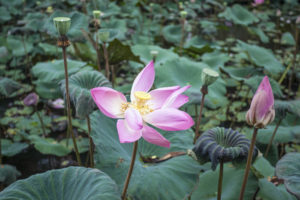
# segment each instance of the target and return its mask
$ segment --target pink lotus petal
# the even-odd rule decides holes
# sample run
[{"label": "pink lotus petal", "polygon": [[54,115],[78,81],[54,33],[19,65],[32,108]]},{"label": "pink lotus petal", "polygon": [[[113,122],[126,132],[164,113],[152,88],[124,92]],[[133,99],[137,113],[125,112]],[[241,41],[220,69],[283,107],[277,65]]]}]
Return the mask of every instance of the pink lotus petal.
[{"label": "pink lotus petal", "polygon": [[142,117],[139,112],[138,110],[132,108],[128,108],[125,112],[125,119],[127,124],[131,129],[136,130],[141,130],[143,127],[143,121]]},{"label": "pink lotus petal", "polygon": [[264,3],[264,0],[255,0],[253,4],[252,2],[252,6],[257,6]]},{"label": "pink lotus petal", "polygon": [[142,137],[147,141],[150,143],[160,146],[161,146],[169,148],[170,146],[170,142],[165,138],[158,132],[154,129],[150,127],[145,125],[142,131]]},{"label": "pink lotus petal", "polygon": [[179,89],[172,93],[167,99],[164,103],[162,107],[163,108],[173,107],[177,108],[184,104],[187,99],[188,102],[188,98],[185,97],[187,96],[180,96],[182,92],[183,93],[184,92],[191,87],[190,85],[188,86],[186,86]]},{"label": "pink lotus petal", "polygon": [[149,105],[151,105],[151,108],[155,110],[158,109],[160,109],[163,104],[165,101],[172,93],[180,88],[179,86],[175,86],[171,87],[165,87],[153,90],[148,93],[151,95],[151,98],[148,102]]},{"label": "pink lotus petal", "polygon": [[[255,112],[259,115],[260,118],[265,115],[274,104],[274,98],[271,85],[267,76],[265,76],[263,80],[261,82],[254,96],[252,101],[256,100],[254,99],[259,99],[258,107],[255,109],[259,112]],[[252,107],[252,103],[251,101],[251,105]]]},{"label": "pink lotus petal", "polygon": [[185,130],[190,128],[194,123],[193,119],[186,113],[177,109],[173,108],[164,108],[166,109],[162,109],[156,110],[144,116],[144,120],[148,123],[159,128],[164,130],[171,131]]},{"label": "pink lotus petal", "polygon": [[137,141],[142,135],[142,130],[134,130],[129,127],[125,120],[118,120],[117,123],[117,128],[120,142],[123,143],[129,143]]},{"label": "pink lotus petal", "polygon": [[153,61],[150,61],[147,65],[138,75],[135,79],[132,86],[131,93],[131,101],[135,101],[134,92],[139,91],[148,92],[152,86],[154,81],[155,76],[155,72],[154,65]]},{"label": "pink lotus petal", "polygon": [[125,96],[121,93],[117,91],[107,87],[97,87],[99,88],[94,88],[91,90],[91,94],[94,100],[94,101],[100,110],[107,116],[113,118],[119,118],[123,117],[123,114],[121,110],[122,106],[123,103],[124,105],[127,101]]}]

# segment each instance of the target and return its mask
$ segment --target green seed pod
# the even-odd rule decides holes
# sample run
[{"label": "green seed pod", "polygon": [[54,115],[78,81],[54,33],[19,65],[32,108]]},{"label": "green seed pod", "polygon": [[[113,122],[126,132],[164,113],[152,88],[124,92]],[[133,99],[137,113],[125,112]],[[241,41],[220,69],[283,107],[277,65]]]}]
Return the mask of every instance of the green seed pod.
[{"label": "green seed pod", "polygon": [[93,15],[95,19],[99,19],[102,14],[100,10],[94,10],[93,13]]},{"label": "green seed pod", "polygon": [[[231,129],[227,129],[222,127],[216,127],[205,132],[200,136],[195,145],[193,149],[188,151],[188,155],[194,158],[196,157],[198,162],[201,164],[211,161],[211,166],[212,170],[215,170],[218,164],[221,160],[224,162],[232,162],[233,164],[237,164],[243,162],[247,160],[248,153],[250,146],[250,141],[242,134],[237,131]],[[258,153],[257,147],[256,149],[255,147],[253,156],[256,157]]]},{"label": "green seed pod", "polygon": [[70,27],[71,23],[71,19],[67,17],[57,17],[53,19],[54,23],[55,26],[60,36],[61,35],[66,35],[66,34],[68,31]]},{"label": "green seed pod", "polygon": [[184,19],[186,18],[187,14],[187,12],[185,11],[181,11],[180,14],[181,18]]},{"label": "green seed pod", "polygon": [[151,50],[150,53],[152,56],[152,57],[156,57],[157,56],[159,52],[155,50]]},{"label": "green seed pod", "polygon": [[105,31],[101,31],[101,29],[98,33],[99,39],[103,42],[107,42],[110,36],[110,32],[106,30]]},{"label": "green seed pod", "polygon": [[208,68],[204,68],[202,72],[202,73],[201,77],[203,85],[209,86],[210,85],[215,82],[218,78],[219,77],[219,73],[213,70]]}]

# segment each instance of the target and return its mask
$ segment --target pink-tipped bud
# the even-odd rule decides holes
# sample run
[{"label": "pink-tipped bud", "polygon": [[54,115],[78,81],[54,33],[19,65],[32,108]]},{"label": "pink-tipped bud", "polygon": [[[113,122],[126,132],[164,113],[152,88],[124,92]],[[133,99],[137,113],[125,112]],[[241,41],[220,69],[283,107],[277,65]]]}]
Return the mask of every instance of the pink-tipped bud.
[{"label": "pink-tipped bud", "polygon": [[265,127],[274,120],[275,116],[274,102],[274,98],[271,86],[269,82],[269,80],[267,76],[266,75],[260,84],[252,100],[250,108],[247,113],[246,116],[246,120],[248,124],[253,126],[257,128],[263,128]]},{"label": "pink-tipped bud", "polygon": [[25,106],[30,106],[37,105],[37,104],[39,100],[39,96],[35,93],[33,93],[35,92],[31,93],[25,97],[25,100],[24,98],[23,102]]}]

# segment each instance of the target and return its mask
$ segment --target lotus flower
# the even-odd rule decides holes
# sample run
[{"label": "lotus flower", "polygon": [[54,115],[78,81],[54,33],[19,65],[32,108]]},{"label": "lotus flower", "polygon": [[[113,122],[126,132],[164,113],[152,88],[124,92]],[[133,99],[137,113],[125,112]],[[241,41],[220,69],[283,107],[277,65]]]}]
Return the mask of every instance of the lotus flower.
[{"label": "lotus flower", "polygon": [[24,105],[29,106],[37,105],[38,101],[39,101],[39,97],[36,93],[32,92],[33,93],[28,94],[24,99],[23,101]]},{"label": "lotus flower", "polygon": [[246,116],[246,120],[249,125],[252,125],[257,128],[263,128],[274,120],[275,115],[274,102],[274,98],[271,86],[269,82],[269,80],[267,76],[266,75],[260,84],[252,100],[250,108],[247,113]]},{"label": "lotus flower", "polygon": [[260,5],[264,3],[264,0],[255,0],[253,4],[252,2],[252,6],[256,6]]},{"label": "lotus flower", "polygon": [[155,76],[155,73],[153,61],[151,61],[138,75],[134,81],[132,86],[130,98],[131,102],[127,102],[126,98],[122,93],[107,87],[99,87],[91,89],[91,94],[96,104],[103,114],[111,118],[118,118],[117,127],[120,143],[129,143],[137,141],[142,137],[147,141],[154,144],[165,147],[170,147],[170,142],[157,131],[148,124],[167,131],[176,131],[189,129],[194,123],[191,117],[186,113],[177,109],[188,101],[188,97],[181,94],[191,86],[187,86],[180,88],[179,86],[167,87],[156,89],[149,92],[149,91],[153,84]]}]

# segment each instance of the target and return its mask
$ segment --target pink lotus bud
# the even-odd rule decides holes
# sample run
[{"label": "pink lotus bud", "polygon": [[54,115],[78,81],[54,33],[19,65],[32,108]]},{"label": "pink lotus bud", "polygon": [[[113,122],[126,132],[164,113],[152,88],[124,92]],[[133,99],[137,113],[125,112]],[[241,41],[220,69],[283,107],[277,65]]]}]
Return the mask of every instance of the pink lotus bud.
[{"label": "pink lotus bud", "polygon": [[271,86],[269,82],[269,80],[267,76],[266,75],[260,84],[252,100],[250,108],[247,113],[246,116],[246,120],[248,124],[253,126],[257,128],[263,128],[274,120],[275,115],[274,102],[274,98]]},{"label": "pink lotus bud", "polygon": [[264,3],[264,0],[255,0],[253,4],[252,2],[252,6],[256,6],[260,5]]}]

